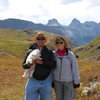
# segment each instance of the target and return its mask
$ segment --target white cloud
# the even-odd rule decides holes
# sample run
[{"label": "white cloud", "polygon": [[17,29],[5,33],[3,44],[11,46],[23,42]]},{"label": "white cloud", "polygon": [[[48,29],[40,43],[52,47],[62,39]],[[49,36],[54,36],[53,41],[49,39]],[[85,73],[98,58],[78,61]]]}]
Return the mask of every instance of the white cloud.
[{"label": "white cloud", "polygon": [[8,0],[0,0],[0,6],[6,6],[6,8],[9,4]]},{"label": "white cloud", "polygon": [[32,21],[36,23],[42,23],[46,24],[48,20],[54,18],[58,19],[58,21],[62,24],[68,24],[73,20],[71,19],[76,18],[78,19],[82,22],[89,20],[93,21],[100,22],[99,13],[100,15],[100,9],[99,4],[100,6],[100,0],[0,0],[0,19],[11,18],[16,18],[28,20]]},{"label": "white cloud", "polygon": [[61,0],[61,3],[65,4],[68,3],[66,4],[71,3],[74,2],[72,3],[81,1],[83,0]]}]

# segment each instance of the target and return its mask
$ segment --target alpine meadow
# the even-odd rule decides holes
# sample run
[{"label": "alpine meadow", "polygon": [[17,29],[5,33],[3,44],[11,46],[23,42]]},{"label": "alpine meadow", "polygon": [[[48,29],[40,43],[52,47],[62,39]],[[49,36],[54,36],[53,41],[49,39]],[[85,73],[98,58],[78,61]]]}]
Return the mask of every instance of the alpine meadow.
[{"label": "alpine meadow", "polygon": [[[23,100],[25,92],[25,85],[27,81],[28,80],[22,77],[24,70],[22,67],[22,64],[25,54],[27,51],[35,36],[38,31],[34,31],[26,29],[21,30],[7,29],[0,29],[0,100]],[[100,35],[97,35],[94,39],[85,45],[77,47],[72,48],[72,51],[78,56],[77,60],[78,60],[80,76],[81,84],[80,88],[79,88],[75,90],[76,92],[75,100],[100,100]],[[57,34],[52,33],[44,31],[48,39],[48,46],[52,48],[53,44],[52,41]],[[55,94],[54,89],[52,89],[53,93],[53,100],[55,100]],[[88,92],[83,92],[86,90]]]}]

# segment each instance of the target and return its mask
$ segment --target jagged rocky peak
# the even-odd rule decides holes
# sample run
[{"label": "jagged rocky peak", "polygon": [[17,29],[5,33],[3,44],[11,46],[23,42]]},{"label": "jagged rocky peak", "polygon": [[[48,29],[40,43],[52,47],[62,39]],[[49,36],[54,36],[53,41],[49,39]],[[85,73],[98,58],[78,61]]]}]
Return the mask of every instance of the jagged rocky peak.
[{"label": "jagged rocky peak", "polygon": [[47,24],[49,26],[60,26],[60,23],[56,20],[58,19],[52,18],[54,19],[49,20]]},{"label": "jagged rocky peak", "polygon": [[97,25],[97,23],[93,21],[87,21],[83,24],[87,27],[95,27],[93,26]]},{"label": "jagged rocky peak", "polygon": [[77,19],[75,17],[72,21],[72,23],[79,23],[81,22]]},{"label": "jagged rocky peak", "polygon": [[79,26],[81,24],[80,21],[75,18],[74,18],[69,26]]}]

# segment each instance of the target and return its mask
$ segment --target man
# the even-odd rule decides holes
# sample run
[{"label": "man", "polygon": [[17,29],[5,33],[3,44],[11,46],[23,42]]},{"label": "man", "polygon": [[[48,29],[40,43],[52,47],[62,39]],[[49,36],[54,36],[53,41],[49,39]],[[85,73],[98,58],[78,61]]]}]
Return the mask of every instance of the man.
[{"label": "man", "polygon": [[[52,51],[53,50],[48,49],[45,45],[45,44],[47,40],[46,35],[45,37],[44,33],[38,33],[36,37],[36,43],[34,43],[30,46],[29,50],[26,55],[22,66],[23,66],[24,69],[27,69],[31,67],[34,63],[36,64],[34,72],[32,76],[34,77],[30,77],[26,85],[26,91],[24,100],[39,100],[39,96],[42,100],[52,100],[52,89],[51,85],[52,81],[52,75],[51,73],[52,69],[56,67],[56,60]],[[41,61],[40,59],[36,59],[36,60],[31,63],[33,64],[26,64],[26,59],[32,50],[34,50],[35,49],[39,49],[41,53]]]}]

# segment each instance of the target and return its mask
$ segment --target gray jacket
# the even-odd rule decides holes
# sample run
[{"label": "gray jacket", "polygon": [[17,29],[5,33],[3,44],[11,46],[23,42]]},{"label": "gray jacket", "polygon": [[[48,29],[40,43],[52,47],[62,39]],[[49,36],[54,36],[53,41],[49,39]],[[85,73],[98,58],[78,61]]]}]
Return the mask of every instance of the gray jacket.
[{"label": "gray jacket", "polygon": [[74,81],[75,84],[79,84],[80,82],[79,77],[78,66],[76,58],[73,52],[72,52],[68,50],[68,55],[63,56],[63,58],[60,58],[60,57],[56,55],[57,65],[57,66],[53,73],[54,77],[54,80],[58,81],[62,81],[67,82]]}]

